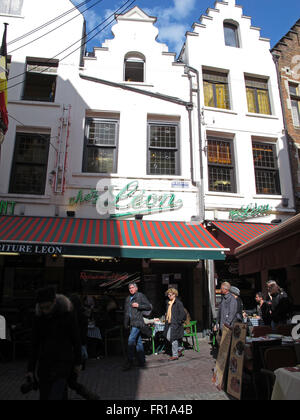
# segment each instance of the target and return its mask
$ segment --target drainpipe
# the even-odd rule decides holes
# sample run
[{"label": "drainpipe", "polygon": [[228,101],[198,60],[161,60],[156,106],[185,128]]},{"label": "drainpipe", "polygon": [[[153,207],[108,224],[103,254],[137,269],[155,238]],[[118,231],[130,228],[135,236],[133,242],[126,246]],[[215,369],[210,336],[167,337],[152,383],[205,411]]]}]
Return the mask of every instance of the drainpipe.
[{"label": "drainpipe", "polygon": [[[193,92],[197,92],[197,115],[198,137],[199,146],[200,164],[200,184],[197,185],[199,192],[199,216],[201,224],[205,219],[205,200],[204,187],[203,164],[203,154],[202,156],[203,151],[202,138],[201,122],[200,99],[200,81],[199,74],[198,70],[192,67],[185,65],[190,82],[190,102],[192,102],[192,98]],[[191,73],[193,73],[196,75],[197,85],[197,89],[193,89],[192,84],[192,78]],[[192,163],[193,161],[193,149],[191,151],[191,155]],[[191,121],[191,110],[189,115]],[[191,144],[191,149],[192,149],[192,142]],[[191,164],[193,169],[193,163]],[[194,178],[192,175],[192,181]]]},{"label": "drainpipe", "polygon": [[281,77],[279,69],[279,60],[280,56],[274,53],[272,53],[272,57],[275,64],[276,71],[277,75],[277,81],[279,90],[281,106],[282,110],[283,121],[284,125],[284,129],[287,145],[289,160],[290,173],[292,184],[292,192],[294,199],[294,208],[296,208],[296,197],[295,192],[296,190],[295,181],[292,170],[292,159],[291,152],[289,144],[289,138],[287,122],[283,96],[281,80]]}]

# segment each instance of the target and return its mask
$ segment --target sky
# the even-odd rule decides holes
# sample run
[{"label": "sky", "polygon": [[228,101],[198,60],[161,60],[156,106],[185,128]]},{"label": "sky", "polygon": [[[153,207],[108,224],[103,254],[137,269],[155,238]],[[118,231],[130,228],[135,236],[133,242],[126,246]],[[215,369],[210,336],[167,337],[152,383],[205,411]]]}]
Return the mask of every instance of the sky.
[{"label": "sky", "polygon": [[[174,52],[178,55],[185,39],[185,32],[192,30],[193,22],[198,22],[201,15],[206,13],[207,8],[214,8],[215,0],[136,0],[128,10],[135,6],[139,7],[149,15],[157,17],[157,21],[155,25],[159,30],[159,34],[158,41],[167,44],[170,52]],[[300,0],[236,0],[236,4],[243,6],[243,14],[252,18],[252,25],[261,28],[261,36],[270,39],[272,47],[284,36],[300,17]],[[84,13],[87,24],[87,32],[91,31],[98,24],[110,16],[127,1],[125,0],[102,0],[99,4]],[[92,51],[95,46],[100,46],[105,39],[112,39],[112,34],[110,30],[111,24],[97,36],[87,44],[87,50]],[[80,7],[81,12],[98,0],[92,0],[85,6]],[[77,5],[84,0],[70,0]],[[106,25],[113,19],[111,18],[103,25]],[[132,0],[128,0],[127,6],[129,5]],[[90,36],[96,35],[93,31]]]}]

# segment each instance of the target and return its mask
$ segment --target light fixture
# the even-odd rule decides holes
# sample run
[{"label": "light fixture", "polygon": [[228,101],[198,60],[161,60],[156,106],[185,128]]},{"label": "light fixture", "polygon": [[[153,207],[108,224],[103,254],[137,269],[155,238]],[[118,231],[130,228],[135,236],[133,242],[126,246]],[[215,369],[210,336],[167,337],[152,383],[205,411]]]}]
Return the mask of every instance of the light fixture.
[{"label": "light fixture", "polygon": [[75,217],[75,213],[76,215],[75,211],[66,211],[67,216],[70,217]]},{"label": "light fixture", "polygon": [[175,262],[173,263],[178,262],[186,262],[199,263],[199,259],[153,259],[151,258],[150,262]]},{"label": "light fixture", "polygon": [[114,257],[106,256],[96,256],[78,255],[73,255],[63,254],[62,257],[65,258],[75,258],[86,259],[103,260],[110,260],[114,259]]},{"label": "light fixture", "polygon": [[20,254],[21,253],[7,252],[0,252],[0,256],[19,256]]}]

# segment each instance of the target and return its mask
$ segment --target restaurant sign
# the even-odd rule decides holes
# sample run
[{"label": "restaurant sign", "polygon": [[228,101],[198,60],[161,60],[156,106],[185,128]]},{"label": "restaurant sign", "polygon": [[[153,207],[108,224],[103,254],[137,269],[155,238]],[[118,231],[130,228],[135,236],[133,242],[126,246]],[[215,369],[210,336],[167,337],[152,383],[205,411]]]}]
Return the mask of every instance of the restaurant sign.
[{"label": "restaurant sign", "polygon": [[63,252],[63,247],[61,246],[49,245],[43,245],[37,244],[39,245],[31,244],[18,244],[4,243],[0,243],[0,253],[14,253],[27,254],[31,254],[48,255],[46,254],[55,255],[53,254],[61,255]]},{"label": "restaurant sign", "polygon": [[271,213],[272,208],[268,205],[262,205],[258,206],[257,204],[250,204],[247,206],[243,206],[239,209],[230,211],[229,216],[230,219],[235,220],[243,220],[251,218],[260,217],[265,216]]},{"label": "restaurant sign", "polygon": [[109,215],[110,218],[129,217],[137,214],[141,214],[145,215],[150,214],[180,209],[183,205],[182,199],[177,199],[174,193],[163,194],[149,194],[143,189],[140,190],[138,181],[133,181],[129,183],[116,194],[114,193],[115,185],[109,185],[108,180],[100,180],[97,185],[96,189],[91,190],[88,194],[84,195],[81,189],[76,196],[69,199],[69,205],[73,206],[77,204],[81,204],[85,202],[90,202],[96,205],[97,212],[101,215]]},{"label": "restaurant sign", "polygon": [[14,215],[14,213],[16,202],[6,201],[0,200],[0,215]]}]

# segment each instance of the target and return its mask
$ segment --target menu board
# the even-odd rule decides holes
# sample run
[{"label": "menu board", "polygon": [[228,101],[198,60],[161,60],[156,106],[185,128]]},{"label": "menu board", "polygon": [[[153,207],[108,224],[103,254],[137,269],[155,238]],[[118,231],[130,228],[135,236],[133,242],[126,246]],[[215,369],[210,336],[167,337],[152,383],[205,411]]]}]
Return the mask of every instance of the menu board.
[{"label": "menu board", "polygon": [[247,327],[245,324],[239,323],[235,323],[233,329],[232,336],[231,349],[229,361],[229,366],[227,388],[227,393],[236,398],[241,399],[242,380],[244,357],[245,343],[246,339]]},{"label": "menu board", "polygon": [[224,378],[226,371],[226,369],[230,348],[232,333],[231,329],[228,328],[224,325],[222,332],[222,336],[216,364],[214,371],[213,378],[213,382],[219,390],[224,389]]}]

